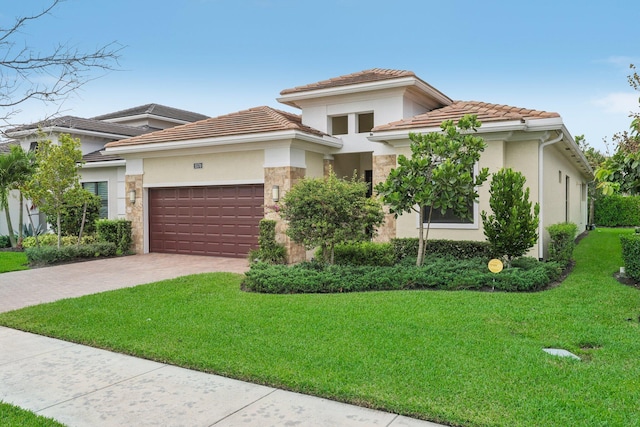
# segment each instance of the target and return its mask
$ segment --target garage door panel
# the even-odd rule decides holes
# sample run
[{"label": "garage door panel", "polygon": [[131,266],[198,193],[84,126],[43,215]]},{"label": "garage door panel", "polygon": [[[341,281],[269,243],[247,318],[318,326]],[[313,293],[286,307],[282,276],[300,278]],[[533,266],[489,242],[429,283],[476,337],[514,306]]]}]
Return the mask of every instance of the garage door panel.
[{"label": "garage door panel", "polygon": [[158,189],[149,189],[149,214],[150,248],[151,252],[163,252],[238,257],[244,257],[251,249],[256,248],[259,231],[259,222],[263,217],[264,185],[241,185],[237,186],[189,187]]}]

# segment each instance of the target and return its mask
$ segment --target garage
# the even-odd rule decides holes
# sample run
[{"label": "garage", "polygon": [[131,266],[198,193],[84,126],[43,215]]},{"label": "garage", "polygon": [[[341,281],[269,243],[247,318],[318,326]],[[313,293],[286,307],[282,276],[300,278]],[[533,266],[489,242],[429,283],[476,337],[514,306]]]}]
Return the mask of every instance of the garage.
[{"label": "garage", "polygon": [[264,216],[264,184],[242,185],[196,187],[149,188],[149,251],[154,252],[232,257],[245,257],[251,249],[257,248],[259,229],[259,222]]}]

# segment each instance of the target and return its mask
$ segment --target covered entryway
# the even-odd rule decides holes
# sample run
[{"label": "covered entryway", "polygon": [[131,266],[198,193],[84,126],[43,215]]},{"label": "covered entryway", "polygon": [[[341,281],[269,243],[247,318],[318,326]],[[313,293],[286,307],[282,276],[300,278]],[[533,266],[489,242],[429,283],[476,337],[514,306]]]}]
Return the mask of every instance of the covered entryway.
[{"label": "covered entryway", "polygon": [[264,184],[223,186],[155,188],[149,189],[149,251],[154,252],[204,255],[234,257],[245,257],[250,250],[257,247],[259,231],[259,222],[264,216]]}]

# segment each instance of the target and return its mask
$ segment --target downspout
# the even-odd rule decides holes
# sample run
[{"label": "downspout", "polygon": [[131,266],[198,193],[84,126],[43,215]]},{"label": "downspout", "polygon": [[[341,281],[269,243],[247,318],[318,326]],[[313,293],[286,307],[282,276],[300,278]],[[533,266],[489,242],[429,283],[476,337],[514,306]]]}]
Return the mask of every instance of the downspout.
[{"label": "downspout", "polygon": [[559,136],[555,139],[546,141],[539,145],[538,160],[538,197],[540,209],[539,218],[539,228],[538,233],[539,237],[538,242],[538,248],[539,260],[543,260],[544,256],[544,205],[544,181],[543,179],[544,163],[543,151],[545,147],[556,143],[562,140],[564,136],[563,132],[560,132]]}]

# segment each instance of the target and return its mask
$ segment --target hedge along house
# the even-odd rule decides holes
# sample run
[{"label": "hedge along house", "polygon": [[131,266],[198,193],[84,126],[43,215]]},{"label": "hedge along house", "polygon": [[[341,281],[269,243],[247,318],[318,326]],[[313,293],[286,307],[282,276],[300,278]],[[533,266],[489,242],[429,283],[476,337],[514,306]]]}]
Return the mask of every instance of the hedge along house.
[{"label": "hedge along house", "polygon": [[[138,252],[169,252],[242,257],[257,244],[259,220],[264,217],[278,218],[277,203],[284,193],[302,177],[322,177],[332,167],[338,176],[352,176],[354,171],[373,185],[384,180],[396,163],[398,154],[410,155],[409,132],[437,132],[442,120],[459,118],[465,114],[476,114],[483,124],[479,132],[488,145],[477,167],[488,167],[492,173],[505,166],[521,171],[526,176],[532,200],[541,204],[540,240],[530,254],[544,259],[547,235],[543,228],[550,224],[571,220],[583,228],[586,224],[586,190],[593,173],[558,114],[554,113],[472,101],[454,101],[409,71],[372,69],[282,91],[277,101],[302,111],[299,115],[264,106],[109,143],[104,153],[122,157],[126,162],[127,217],[133,221],[135,246]],[[462,221],[447,213],[432,220],[431,238],[466,240],[484,240],[480,212],[489,209],[489,184],[480,189],[479,202],[471,206],[472,221]],[[420,218],[413,214],[406,214],[396,219],[389,215],[379,230],[379,241],[395,237],[416,237]],[[288,241],[284,233],[286,225],[280,222],[277,237],[289,247],[290,262],[304,259],[306,251]]]}]

